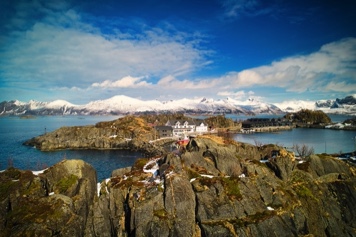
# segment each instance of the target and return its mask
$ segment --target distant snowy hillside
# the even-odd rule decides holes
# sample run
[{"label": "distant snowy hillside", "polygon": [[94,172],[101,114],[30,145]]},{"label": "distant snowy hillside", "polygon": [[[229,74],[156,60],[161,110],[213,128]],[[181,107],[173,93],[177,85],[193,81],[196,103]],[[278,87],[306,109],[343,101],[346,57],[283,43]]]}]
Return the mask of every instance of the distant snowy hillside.
[{"label": "distant snowy hillside", "polygon": [[205,114],[220,114],[224,113],[233,114],[279,114],[287,112],[295,112],[304,109],[309,109],[313,110],[318,109],[322,110],[327,113],[356,114],[356,102],[355,95],[349,96],[342,99],[317,101],[316,102],[296,100],[273,104],[266,103],[252,98],[245,101],[239,101],[231,98],[219,99],[217,100],[205,98],[191,99],[184,98],[184,99],[164,101],[153,100],[145,101],[121,95],[104,100],[92,101],[85,105],[76,105],[64,100],[57,100],[50,102],[41,102],[32,100],[26,103],[17,100],[11,101],[4,101],[0,103],[0,115],[98,115],[121,114],[131,114],[157,112],[175,112]]},{"label": "distant snowy hillside", "polygon": [[345,114],[356,115],[356,95],[352,95],[346,97],[342,99],[328,100],[308,101],[296,100],[286,101],[279,103],[275,103],[275,105],[285,112],[296,112],[302,109],[321,110],[326,113],[333,114]]}]

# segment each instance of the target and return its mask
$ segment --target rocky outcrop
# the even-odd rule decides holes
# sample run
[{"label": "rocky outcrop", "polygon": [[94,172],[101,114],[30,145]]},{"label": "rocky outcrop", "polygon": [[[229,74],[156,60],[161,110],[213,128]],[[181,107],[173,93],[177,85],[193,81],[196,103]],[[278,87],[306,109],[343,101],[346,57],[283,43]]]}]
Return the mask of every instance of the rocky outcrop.
[{"label": "rocky outcrop", "polygon": [[164,151],[161,146],[155,146],[155,144],[148,142],[154,138],[154,132],[153,128],[148,126],[146,122],[142,119],[134,116],[127,116],[113,121],[96,123],[96,125],[80,126],[66,127],[62,127],[54,131],[33,138],[25,142],[24,145],[32,146],[43,151],[50,151],[64,149],[124,149],[143,152],[148,156],[162,155]]},{"label": "rocky outcrop", "polygon": [[92,166],[80,160],[65,160],[39,174],[28,171],[22,171],[12,168],[10,168],[0,174],[1,183],[0,186],[0,236],[83,236],[85,232],[86,222],[88,218],[90,207],[93,203],[96,191],[96,172]]},{"label": "rocky outcrop", "polygon": [[[0,174],[2,182],[1,192],[1,223],[0,232],[10,236],[31,235],[64,236],[247,236],[356,236],[356,172],[355,167],[329,156],[312,156],[306,161],[296,160],[292,154],[278,146],[252,147],[226,139],[210,137],[198,137],[191,140],[185,149],[149,159],[139,159],[132,167],[113,171],[111,178],[101,182],[95,192],[95,174],[90,166],[81,161],[64,161],[54,166],[37,176],[28,171],[20,171],[9,169]],[[271,157],[267,163],[259,163],[260,156]],[[46,207],[46,211],[39,212],[39,205]],[[274,156],[267,155],[273,151]]]}]

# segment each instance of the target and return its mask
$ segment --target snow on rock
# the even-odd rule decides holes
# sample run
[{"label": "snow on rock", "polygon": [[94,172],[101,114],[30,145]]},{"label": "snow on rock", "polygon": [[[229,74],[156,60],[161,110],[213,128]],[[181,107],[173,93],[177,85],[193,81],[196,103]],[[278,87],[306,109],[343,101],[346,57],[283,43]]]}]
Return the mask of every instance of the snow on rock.
[{"label": "snow on rock", "polygon": [[161,158],[158,158],[151,160],[143,167],[143,171],[146,173],[152,173],[155,177],[158,173],[158,171],[159,167],[157,161]]},{"label": "snow on rock", "polygon": [[37,176],[38,175],[44,173],[44,172],[46,169],[38,171],[32,171],[33,174]]},{"label": "snow on rock", "polygon": [[321,110],[327,113],[352,114],[356,114],[356,100],[355,95],[349,96],[342,99],[313,101],[295,100],[290,100],[272,104],[266,102],[258,97],[249,99],[244,101],[241,101],[228,97],[224,99],[215,99],[203,97],[190,99],[186,98],[166,101],[150,100],[142,100],[122,95],[118,95],[107,99],[92,101],[84,105],[76,105],[64,100],[57,100],[50,102],[43,102],[32,100],[26,103],[16,100],[8,102],[2,102],[1,114],[12,114],[19,115],[31,111],[35,111],[40,114],[80,114],[85,115],[92,114],[133,113],[138,112],[153,111],[157,112],[164,111],[197,111],[209,113],[220,112],[226,112],[250,114],[279,114],[285,112],[296,112],[302,109]]},{"label": "snow on rock", "polygon": [[100,196],[101,184],[102,183],[97,183],[97,192],[98,198]]},{"label": "snow on rock", "polygon": [[77,106],[67,101],[63,100],[54,100],[56,101],[49,102],[44,106],[47,108],[51,108],[56,109],[64,107],[72,107]]},{"label": "snow on rock", "polygon": [[207,175],[201,174],[201,176],[209,178],[213,178],[215,176],[211,175]]}]

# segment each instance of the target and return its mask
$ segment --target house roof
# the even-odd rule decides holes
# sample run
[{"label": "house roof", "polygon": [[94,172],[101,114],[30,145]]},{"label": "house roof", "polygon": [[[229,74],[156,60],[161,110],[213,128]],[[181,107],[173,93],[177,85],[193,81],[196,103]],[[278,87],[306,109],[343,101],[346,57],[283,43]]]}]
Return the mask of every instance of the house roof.
[{"label": "house roof", "polygon": [[155,128],[157,131],[164,130],[172,130],[172,127],[170,126],[155,126]]},{"label": "house roof", "polygon": [[181,124],[183,124],[187,122],[189,126],[190,125],[196,125],[194,121],[192,120],[168,120],[166,124],[168,126],[173,126],[179,122]]}]

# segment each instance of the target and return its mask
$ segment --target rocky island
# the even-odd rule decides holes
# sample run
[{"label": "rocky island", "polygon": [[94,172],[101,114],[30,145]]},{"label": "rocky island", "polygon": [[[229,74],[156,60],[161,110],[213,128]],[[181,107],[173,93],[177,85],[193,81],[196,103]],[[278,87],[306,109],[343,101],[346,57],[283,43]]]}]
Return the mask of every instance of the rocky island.
[{"label": "rocky island", "polygon": [[[326,155],[312,155],[302,160],[296,159],[293,154],[275,145],[266,145],[259,147],[237,142],[226,138],[205,135],[191,139],[185,148],[180,151],[170,152],[157,152],[155,156],[139,159],[133,166],[113,171],[111,177],[98,183],[95,168],[80,160],[65,160],[41,172],[24,171],[10,168],[0,173],[0,236],[191,236],[352,236],[356,236],[356,168],[347,163]],[[113,133],[109,132],[100,134],[107,138],[109,142],[97,143],[116,147],[123,143],[115,143],[110,140]],[[33,143],[40,148],[48,148],[44,138]],[[268,162],[260,163],[260,157],[268,158]],[[86,136],[93,136],[94,145],[96,133]],[[125,135],[118,133],[116,138]],[[78,130],[78,134],[87,134]],[[143,132],[143,136],[149,135]]]},{"label": "rocky island", "polygon": [[[156,142],[156,145],[148,142],[155,138],[155,131],[153,127],[148,126],[147,122],[142,118],[135,116],[126,116],[116,120],[105,122],[100,122],[94,125],[67,127],[62,127],[54,131],[33,138],[25,142],[24,145],[32,146],[42,151],[50,151],[64,149],[121,149],[141,151],[145,153],[148,156],[162,155],[163,153],[161,144],[166,142],[166,140]],[[167,143],[172,139],[167,139]]]}]

